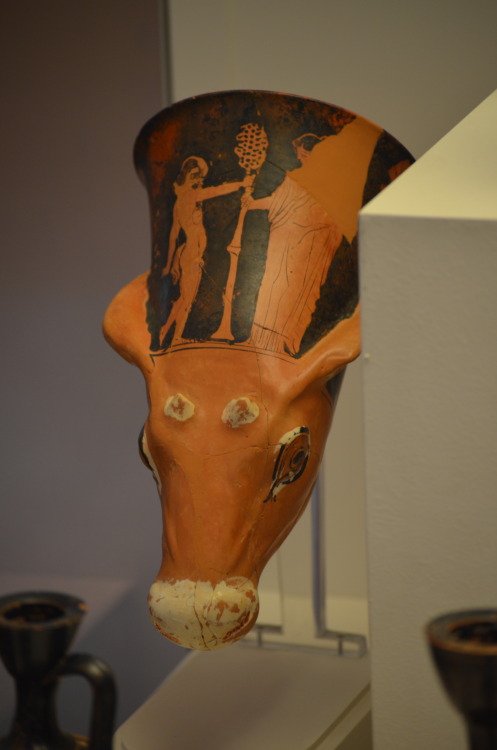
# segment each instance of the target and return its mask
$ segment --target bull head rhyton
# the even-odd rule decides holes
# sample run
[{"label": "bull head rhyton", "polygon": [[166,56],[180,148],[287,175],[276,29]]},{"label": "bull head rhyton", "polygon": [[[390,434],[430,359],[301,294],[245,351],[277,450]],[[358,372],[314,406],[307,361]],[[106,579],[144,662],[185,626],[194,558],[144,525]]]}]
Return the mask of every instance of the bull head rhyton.
[{"label": "bull head rhyton", "polygon": [[302,514],[315,482],[345,366],[358,355],[360,342],[357,271],[357,214],[360,207],[413,161],[405,149],[382,129],[338,107],[293,96],[263,92],[227,92],[185,100],[159,113],[144,126],[135,145],[135,165],[150,197],[153,242],[151,270],[126,286],[109,305],[104,322],[105,338],[128,361],[140,367],[145,377],[150,410],[140,437],[140,454],[156,479],[163,510],[163,561],[149,595],[150,614],[158,630],[171,640],[188,648],[215,649],[236,641],[254,625],[258,611],[257,584],[263,568]]}]

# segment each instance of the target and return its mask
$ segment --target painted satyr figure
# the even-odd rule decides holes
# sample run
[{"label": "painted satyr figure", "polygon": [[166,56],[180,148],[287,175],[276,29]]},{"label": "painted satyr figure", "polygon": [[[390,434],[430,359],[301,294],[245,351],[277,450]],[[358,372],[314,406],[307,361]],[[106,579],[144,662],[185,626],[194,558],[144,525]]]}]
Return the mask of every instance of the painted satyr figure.
[{"label": "painted satyr figure", "polygon": [[381,128],[336,106],[292,96],[262,92],[229,92],[198,97],[166,108],[143,127],[135,146],[135,164],[150,197],[153,241],[151,269],[124,288],[108,307],[104,323],[105,338],[123,357],[143,370],[150,408],[139,442],[142,459],[152,471],[160,493],[163,516],[162,564],[149,592],[149,608],[155,627],[169,639],[188,648],[216,649],[239,640],[255,623],[258,611],[258,580],[265,565],[303,513],[315,482],[345,367],[358,355],[360,343],[357,260],[357,215],[360,207],[413,162],[409,153]]}]

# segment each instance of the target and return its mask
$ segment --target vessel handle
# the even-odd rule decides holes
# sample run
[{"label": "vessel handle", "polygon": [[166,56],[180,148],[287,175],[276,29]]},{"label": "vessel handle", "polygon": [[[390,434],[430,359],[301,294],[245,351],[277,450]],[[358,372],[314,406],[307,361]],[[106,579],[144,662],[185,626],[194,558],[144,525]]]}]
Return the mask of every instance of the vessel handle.
[{"label": "vessel handle", "polygon": [[89,750],[111,750],[114,727],[116,704],[116,686],[112,671],[106,663],[98,658],[88,654],[69,654],[64,662],[58,674],[65,675],[77,674],[84,677],[90,684],[92,692],[92,707],[89,744]]}]

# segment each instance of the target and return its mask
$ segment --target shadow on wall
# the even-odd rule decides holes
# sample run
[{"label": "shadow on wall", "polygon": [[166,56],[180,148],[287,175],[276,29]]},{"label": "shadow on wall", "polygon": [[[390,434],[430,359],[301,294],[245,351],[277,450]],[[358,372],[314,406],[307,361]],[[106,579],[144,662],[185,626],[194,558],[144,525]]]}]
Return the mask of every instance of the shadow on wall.
[{"label": "shadow on wall", "polygon": [[[142,584],[135,584],[106,616],[80,637],[77,635],[69,653],[89,653],[107,662],[113,670],[117,685],[118,697],[116,727],[120,726],[144,702],[188,652],[162,637],[154,628],[148,615],[147,604],[148,588]],[[82,677],[70,676],[61,681],[57,698],[58,719],[62,731],[89,735],[89,719],[91,708],[91,696],[89,684]],[[1,665],[0,670],[0,737],[9,732],[15,705],[13,680]]]}]

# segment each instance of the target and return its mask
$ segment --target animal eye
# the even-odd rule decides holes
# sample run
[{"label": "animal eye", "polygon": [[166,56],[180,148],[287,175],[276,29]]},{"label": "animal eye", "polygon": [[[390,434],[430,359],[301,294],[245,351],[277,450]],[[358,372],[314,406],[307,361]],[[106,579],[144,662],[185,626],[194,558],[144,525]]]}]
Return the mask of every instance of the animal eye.
[{"label": "animal eye", "polygon": [[145,437],[145,429],[143,426],[139,434],[138,440],[138,444],[139,454],[142,461],[145,466],[150,470],[153,470],[150,464],[144,449],[143,444]]},{"label": "animal eye", "polygon": [[303,473],[307,464],[310,452],[310,439],[308,427],[298,427],[282,436],[279,442],[280,446],[279,452],[276,459],[270,491],[264,502],[271,500],[275,501],[277,494],[287,485],[297,480]]},{"label": "animal eye", "polygon": [[150,452],[148,445],[145,429],[145,427],[143,427],[140,432],[138,442],[139,452],[141,460],[148,469],[152,471],[154,479],[160,492],[161,490],[161,483],[159,474]]},{"label": "animal eye", "polygon": [[300,471],[303,464],[307,457],[306,453],[303,449],[299,449],[290,459],[290,467],[292,471],[296,472]]}]

